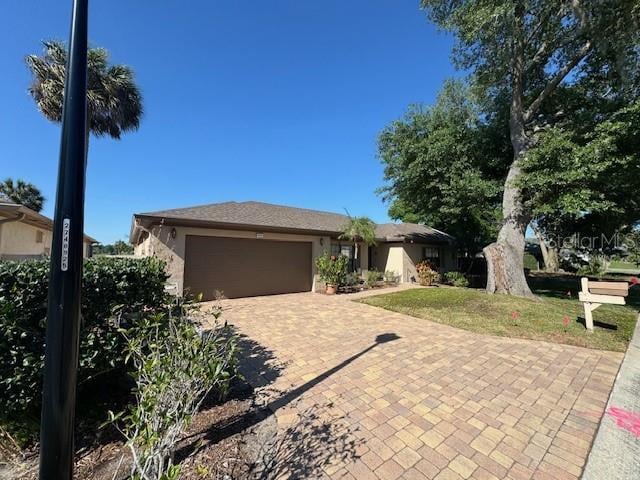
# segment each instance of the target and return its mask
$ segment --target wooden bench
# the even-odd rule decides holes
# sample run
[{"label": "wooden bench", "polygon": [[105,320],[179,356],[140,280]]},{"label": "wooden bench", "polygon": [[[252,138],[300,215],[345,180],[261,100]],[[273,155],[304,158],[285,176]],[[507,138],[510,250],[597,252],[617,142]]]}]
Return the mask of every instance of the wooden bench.
[{"label": "wooden bench", "polygon": [[593,319],[592,312],[603,304],[625,305],[625,299],[628,295],[629,286],[627,282],[605,282],[591,281],[584,276],[581,280],[581,290],[579,293],[579,300],[583,303],[585,316],[585,323],[586,327],[589,331],[593,331]]}]

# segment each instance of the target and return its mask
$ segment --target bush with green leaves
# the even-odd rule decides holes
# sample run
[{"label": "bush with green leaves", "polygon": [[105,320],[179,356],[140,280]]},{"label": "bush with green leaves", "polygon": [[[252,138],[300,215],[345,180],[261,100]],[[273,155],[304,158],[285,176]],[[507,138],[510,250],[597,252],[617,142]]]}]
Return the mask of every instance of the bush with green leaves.
[{"label": "bush with green leaves", "polygon": [[456,287],[469,287],[469,282],[464,275],[464,274],[458,271],[450,271],[445,273],[444,274],[444,278],[446,283],[452,285]]},{"label": "bush with green leaves", "polygon": [[[228,391],[230,382],[237,374],[237,339],[226,326],[219,326],[207,331],[201,331],[189,317],[187,308],[182,306],[176,309],[142,317],[133,328],[121,331],[127,342],[127,355],[134,367],[132,374],[136,383],[135,393],[136,401],[126,410],[117,414],[110,412],[110,420],[125,437],[133,458],[131,479],[156,480],[172,480],[178,478],[181,466],[173,464],[173,455],[176,444],[204,400],[212,392],[223,397]],[[217,319],[222,309],[217,309],[213,316]]]},{"label": "bush with green leaves", "polygon": [[344,283],[343,281],[344,286],[353,287],[358,286],[361,282],[361,276],[356,272],[350,272],[345,275]]},{"label": "bush with green leaves", "polygon": [[377,285],[379,281],[383,279],[383,274],[375,269],[371,269],[366,272],[366,274],[365,283],[368,288],[373,288]]},{"label": "bush with green leaves", "polygon": [[579,267],[576,274],[580,276],[591,276],[602,277],[606,273],[609,263],[605,256],[593,254],[589,258],[588,263]]},{"label": "bush with green leaves", "polygon": [[396,273],[395,271],[385,271],[384,274],[384,281],[389,284],[394,283],[398,283],[399,277]]},{"label": "bush with green leaves", "polygon": [[349,258],[343,255],[331,255],[327,252],[326,252],[316,258],[315,263],[316,268],[321,280],[325,282],[326,284],[339,286],[344,284],[348,270]]},{"label": "bush with green leaves", "polygon": [[[44,349],[49,269],[49,260],[16,262],[0,262],[0,423],[24,445],[37,438],[41,405],[41,385],[44,362]],[[125,340],[118,331],[122,324],[132,321],[131,313],[152,310],[164,304],[166,296],[164,286],[167,278],[164,263],[155,259],[97,258],[85,262],[83,276],[78,380],[80,387],[98,377],[104,380],[106,373],[120,369],[124,372]],[[78,402],[82,403],[82,388],[79,388]]]}]

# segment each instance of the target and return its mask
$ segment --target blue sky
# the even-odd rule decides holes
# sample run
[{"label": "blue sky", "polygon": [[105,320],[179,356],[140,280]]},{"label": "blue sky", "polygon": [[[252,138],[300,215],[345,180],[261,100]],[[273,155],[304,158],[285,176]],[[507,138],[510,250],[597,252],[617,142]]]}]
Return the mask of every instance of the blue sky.
[{"label": "blue sky", "polygon": [[[91,138],[87,184],[85,230],[105,244],[128,235],[132,213],[232,200],[255,200],[295,206],[369,216],[379,222],[388,220],[387,207],[374,192],[382,183],[382,167],[376,156],[376,137],[385,125],[402,115],[410,103],[432,103],[444,79],[456,75],[449,58],[452,40],[428,23],[415,0],[287,0],[257,1],[93,0],[90,12],[90,42],[109,49],[112,61],[132,66],[144,97],[145,114],[139,131],[125,135],[120,141]],[[26,92],[30,78],[23,61],[25,54],[41,52],[41,39],[67,39],[71,1],[20,0],[2,3],[0,63],[3,67],[0,94],[0,177],[22,178],[39,186],[47,199],[43,214],[53,214],[61,126],[46,121]]]}]

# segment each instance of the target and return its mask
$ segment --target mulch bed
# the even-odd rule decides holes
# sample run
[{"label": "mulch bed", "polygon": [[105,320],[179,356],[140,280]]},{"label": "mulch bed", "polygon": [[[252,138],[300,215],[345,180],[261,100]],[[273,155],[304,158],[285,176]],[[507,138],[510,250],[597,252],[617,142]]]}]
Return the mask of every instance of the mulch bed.
[{"label": "mulch bed", "polygon": [[[255,424],[253,391],[247,384],[238,382],[233,388],[225,402],[219,402],[215,398],[207,399],[201,410],[194,418],[187,432],[176,448],[176,462],[182,465],[180,478],[186,480],[220,479],[232,480],[249,478],[255,461],[252,457],[251,440],[247,441],[245,428]],[[108,480],[125,480],[129,476],[131,459],[128,449],[115,429],[109,428],[95,432],[95,430],[78,434],[78,445],[87,444],[78,448],[74,479]],[[38,461],[37,452],[34,450],[26,453],[22,462],[11,469],[0,466],[0,479],[14,479],[37,480]]]}]

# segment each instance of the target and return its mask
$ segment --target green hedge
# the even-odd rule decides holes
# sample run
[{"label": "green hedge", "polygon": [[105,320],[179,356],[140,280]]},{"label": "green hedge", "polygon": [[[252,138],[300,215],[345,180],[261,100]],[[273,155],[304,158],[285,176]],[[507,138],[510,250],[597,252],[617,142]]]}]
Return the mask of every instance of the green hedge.
[{"label": "green hedge", "polygon": [[[44,362],[44,347],[49,269],[49,260],[17,262],[0,262],[0,423],[25,442],[37,437],[41,404],[41,385]],[[105,373],[124,368],[125,340],[117,330],[123,322],[131,322],[131,313],[158,308],[165,303],[166,294],[163,288],[167,278],[164,262],[151,258],[135,259],[101,257],[87,261],[84,267],[82,290],[82,319],[78,379],[79,385],[98,376],[104,377]]]}]

